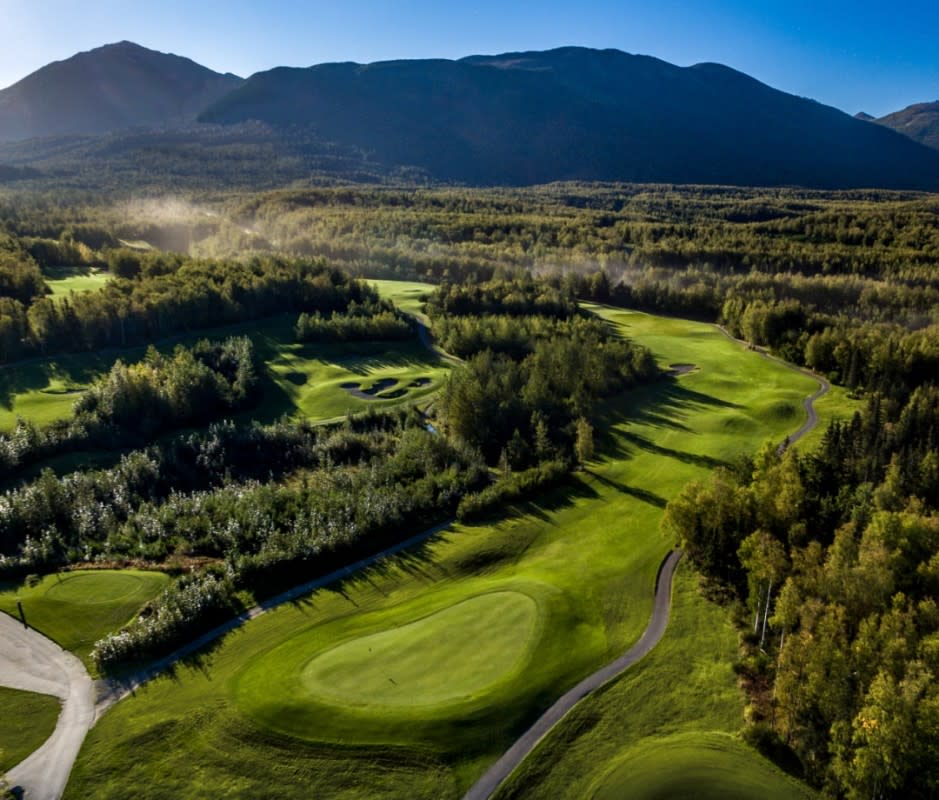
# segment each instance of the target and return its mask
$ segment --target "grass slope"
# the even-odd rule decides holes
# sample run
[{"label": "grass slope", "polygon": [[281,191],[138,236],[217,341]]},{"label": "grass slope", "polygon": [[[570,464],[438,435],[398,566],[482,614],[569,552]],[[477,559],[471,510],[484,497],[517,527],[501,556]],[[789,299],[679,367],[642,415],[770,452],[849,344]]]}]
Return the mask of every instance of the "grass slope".
[{"label": "grass slope", "polygon": [[157,595],[169,583],[169,577],[162,573],[131,570],[97,570],[61,573],[46,576],[35,587],[0,583],[0,610],[20,619],[17,601],[21,602],[27,623],[66,649],[74,652],[90,667],[89,655],[94,643],[108,633],[117,630],[131,620],[145,603]]},{"label": "grass slope", "polygon": [[73,293],[82,293],[102,288],[111,278],[109,271],[80,267],[72,267],[46,268],[43,272],[45,280],[52,291],[52,297],[56,299],[69,296]]},{"label": "grass slope", "polygon": [[[752,354],[708,325],[610,309],[597,309],[625,332],[653,349],[663,364],[695,364],[699,368],[677,379],[646,387],[606,406],[598,460],[564,487],[489,524],[455,525],[428,544],[248,624],[172,676],[158,679],[110,711],[89,734],[66,796],[163,798],[176,795],[250,797],[276,786],[278,797],[457,797],[564,690],[635,642],[648,621],[656,571],[671,544],[657,532],[663,506],[685,483],[769,438],[780,441],[803,421],[801,399],[815,390],[815,381]],[[505,605],[487,634],[468,640],[440,623],[471,600],[496,593]],[[723,694],[711,692],[711,675],[704,672],[695,687],[695,700],[714,704],[726,730],[740,723],[740,701],[731,679]],[[475,657],[494,662],[484,685],[473,685],[464,670],[454,669],[454,687],[445,690],[429,673]],[[385,676],[410,682],[410,703],[388,703],[390,685],[372,698],[354,691],[356,679],[375,689]],[[537,606],[537,633],[513,619],[517,593],[530,597]],[[350,672],[341,686],[323,687],[323,667]],[[703,665],[728,676],[733,641],[717,663]],[[676,724],[698,710],[685,703],[674,708]],[[608,762],[581,753],[582,772]],[[380,663],[367,664],[368,647],[382,649]],[[689,664],[673,664],[673,675],[688,676]],[[441,627],[439,636],[425,636],[427,624]]]},{"label": "grass slope", "polygon": [[701,597],[696,576],[686,561],[681,563],[674,584],[672,613],[667,631],[654,651],[616,681],[583,701],[540,744],[497,794],[497,798],[588,798],[627,800],[694,797],[795,799],[812,797],[811,793],[731,734],[740,728],[744,703],[731,666],[737,654],[737,634],[724,610]]},{"label": "grass slope", "polygon": [[[294,342],[295,315],[284,315],[259,321],[203,331],[162,343],[158,349],[168,352],[178,343],[190,345],[201,339],[247,334],[254,342],[260,360],[267,364],[262,377],[263,396],[259,407],[243,415],[270,422],[285,414],[324,421],[372,406],[382,407],[419,400],[438,391],[449,366],[416,342],[371,342],[322,345]],[[108,371],[118,358],[130,363],[144,357],[145,347],[34,359],[21,365],[0,368],[0,430],[11,430],[19,416],[41,425],[70,416],[77,395],[99,375]],[[372,384],[379,380],[395,380],[386,393],[394,396],[368,400],[355,397],[341,386],[347,382]]]},{"label": "grass slope", "polygon": [[0,687],[0,710],[2,710],[2,724],[0,724],[0,775],[17,764],[42,745],[55,728],[60,710],[60,703],[56,698],[46,695]]}]

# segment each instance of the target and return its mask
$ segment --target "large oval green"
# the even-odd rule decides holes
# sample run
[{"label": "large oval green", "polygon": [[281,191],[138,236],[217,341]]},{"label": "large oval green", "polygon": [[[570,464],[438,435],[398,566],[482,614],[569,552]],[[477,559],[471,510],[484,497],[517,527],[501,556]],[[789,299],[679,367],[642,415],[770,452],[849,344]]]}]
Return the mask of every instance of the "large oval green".
[{"label": "large oval green", "polygon": [[534,600],[519,591],[501,591],[476,596],[406,624],[357,638],[315,655],[302,669],[301,684],[312,697],[335,705],[401,707],[437,706],[465,701],[483,692],[519,667],[533,642],[538,624],[538,607]]}]

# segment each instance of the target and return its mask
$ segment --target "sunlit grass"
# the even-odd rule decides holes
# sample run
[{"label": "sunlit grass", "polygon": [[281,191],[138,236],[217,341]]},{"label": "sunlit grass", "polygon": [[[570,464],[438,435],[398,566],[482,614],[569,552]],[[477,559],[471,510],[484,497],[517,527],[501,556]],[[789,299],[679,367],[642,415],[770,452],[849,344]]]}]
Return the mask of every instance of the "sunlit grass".
[{"label": "sunlit grass", "polygon": [[[652,348],[661,364],[696,364],[693,372],[643,388],[604,405],[597,459],[565,486],[488,524],[457,525],[424,546],[248,624],[197,660],[156,681],[110,711],[92,731],[74,772],[67,796],[163,798],[177,796],[254,797],[276,785],[278,797],[457,798],[546,706],[576,681],[620,653],[639,637],[649,617],[656,569],[672,544],[657,528],[665,503],[688,481],[769,440],[778,442],[803,422],[802,400],[817,384],[730,341],[709,325],[610,309],[596,309],[629,336]],[[644,675],[643,698],[660,700],[671,730],[732,731],[741,723],[741,701],[730,669],[736,637],[722,612],[689,595],[675,613],[680,624],[669,629],[673,644],[654,652],[662,675],[649,676],[651,658],[627,679],[631,687]],[[441,628],[437,636],[417,635],[416,620],[446,620],[447,610],[491,593],[525,594],[538,604],[538,635],[526,648],[526,667],[517,670],[518,640],[529,640],[506,611],[507,630],[476,636],[471,644]],[[426,697],[442,691],[431,679],[436,664],[449,671],[462,652],[469,662],[480,654],[497,662],[499,677],[467,691],[465,699],[429,704]],[[577,778],[594,781],[645,734],[644,727],[614,735],[608,727],[607,744],[593,754],[583,749],[556,791]],[[375,691],[325,691],[317,662],[331,651],[346,680]],[[417,686],[411,703],[388,703],[389,686],[375,687],[400,674]],[[378,663],[369,663],[368,648],[380,641],[384,656]],[[692,592],[688,577],[679,580],[684,592]],[[418,637],[419,653],[406,649]]]}]

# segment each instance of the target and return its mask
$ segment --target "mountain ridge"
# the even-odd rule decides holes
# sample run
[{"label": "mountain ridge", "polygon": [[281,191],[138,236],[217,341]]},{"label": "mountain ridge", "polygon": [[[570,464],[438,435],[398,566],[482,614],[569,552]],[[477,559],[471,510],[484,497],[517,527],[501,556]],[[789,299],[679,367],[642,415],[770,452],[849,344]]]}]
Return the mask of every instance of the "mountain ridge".
[{"label": "mountain ridge", "polygon": [[[101,47],[43,67],[0,93],[0,142],[36,141],[10,150],[10,163],[30,167],[29,151],[50,154],[49,137],[103,136],[136,129],[157,134],[121,139],[122,173],[133,174],[135,160],[159,170],[162,130],[168,160],[187,146],[178,132],[198,125],[231,127],[233,134],[254,121],[276,132],[264,141],[275,159],[286,145],[295,164],[321,164],[331,161],[330,151],[361,154],[362,163],[394,174],[404,170],[437,181],[474,185],[521,185],[570,180],[747,185],[790,185],[837,189],[868,188],[939,190],[939,153],[883,125],[872,125],[816,101],[787,94],[731,67],[709,61],[682,68],[652,56],[571,46],[544,51],[521,51],[461,58],[327,63],[304,68],[276,67],[243,79],[217,73],[180,56],[152,51],[127,41]],[[105,161],[113,148],[83,147]],[[226,137],[212,132],[209,140],[221,143]],[[344,154],[335,163],[352,164]],[[215,175],[225,163],[216,159]]]},{"label": "mountain ridge", "polygon": [[128,41],[123,41],[75,54],[67,59],[50,63],[0,92],[0,142],[50,136],[98,134],[139,127],[171,127],[192,121],[204,108],[241,83],[242,79],[234,75],[217,73],[185,57],[157,52]]},{"label": "mountain ridge", "polygon": [[253,119],[276,126],[311,126],[320,136],[359,147],[382,162],[420,167],[439,180],[473,183],[541,183],[556,180],[608,180],[775,185],[795,184],[825,188],[939,188],[939,160],[928,149],[886,129],[867,125],[831,107],[782,92],[730,67],[709,62],[682,68],[650,56],[637,56],[619,51],[569,47],[546,51],[524,51],[456,60],[401,60],[359,64],[348,62],[260,72],[205,110],[199,121],[228,125]]},{"label": "mountain ridge", "polygon": [[887,127],[933,149],[939,150],[939,100],[935,101],[914,104],[875,120],[879,124]]}]

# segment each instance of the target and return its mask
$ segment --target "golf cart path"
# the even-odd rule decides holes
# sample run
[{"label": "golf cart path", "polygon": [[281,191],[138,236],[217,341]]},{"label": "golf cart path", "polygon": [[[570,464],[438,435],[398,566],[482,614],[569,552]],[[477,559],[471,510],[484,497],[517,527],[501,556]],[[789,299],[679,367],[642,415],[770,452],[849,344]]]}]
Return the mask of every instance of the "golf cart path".
[{"label": "golf cart path", "polygon": [[656,581],[653,611],[648,625],[641,637],[628,651],[614,661],[588,676],[562,696],[546,711],[466,793],[463,800],[487,800],[524,759],[564,716],[577,705],[580,700],[615,679],[652,650],[664,634],[670,613],[672,584],[675,569],[682,555],[681,551],[672,550],[660,565]]},{"label": "golf cart path", "polygon": [[113,705],[179,661],[246,623],[278,607],[352,575],[388,557],[420,544],[449,527],[454,520],[449,520],[366,558],[295,587],[262,602],[223,624],[200,636],[167,656],[136,672],[120,678],[98,680],[96,684],[97,695],[94,705],[94,716],[92,724]]},{"label": "golf cart path", "polygon": [[814,406],[815,402],[830,391],[831,386],[828,380],[822,376],[809,370],[790,363],[767,352],[764,348],[752,345],[744,340],[738,339],[731,334],[721,325],[714,326],[727,338],[755,352],[764,358],[780,365],[789,370],[810,378],[820,385],[815,393],[803,399],[803,407],[807,416],[806,420],[798,430],[788,436],[779,448],[780,452],[784,451],[787,447],[797,442],[816,427],[818,423],[818,415]]},{"label": "golf cart path", "polygon": [[[648,626],[639,641],[619,658],[587,677],[555,702],[465,794],[464,800],[488,800],[555,725],[584,697],[618,677],[649,652],[660,640],[667,625],[671,602],[671,587],[675,568],[682,555],[681,551],[672,551],[661,565],[656,584],[653,612]],[[827,393],[831,387],[825,378],[773,356],[759,348],[752,348],[760,355],[793,371],[811,378],[819,384],[818,391],[802,400],[807,417],[803,425],[780,444],[780,453],[818,426],[818,416],[814,406],[815,401]],[[721,326],[715,326],[726,337],[749,348],[749,343],[735,338]]]},{"label": "golf cart path", "polygon": [[73,765],[87,732],[95,718],[94,685],[83,664],[78,658],[44,636],[5,613],[0,613],[0,685],[16,689],[54,696],[63,704],[55,729],[43,745],[6,773],[8,783],[27,792],[28,800],[58,800],[64,791]]}]

